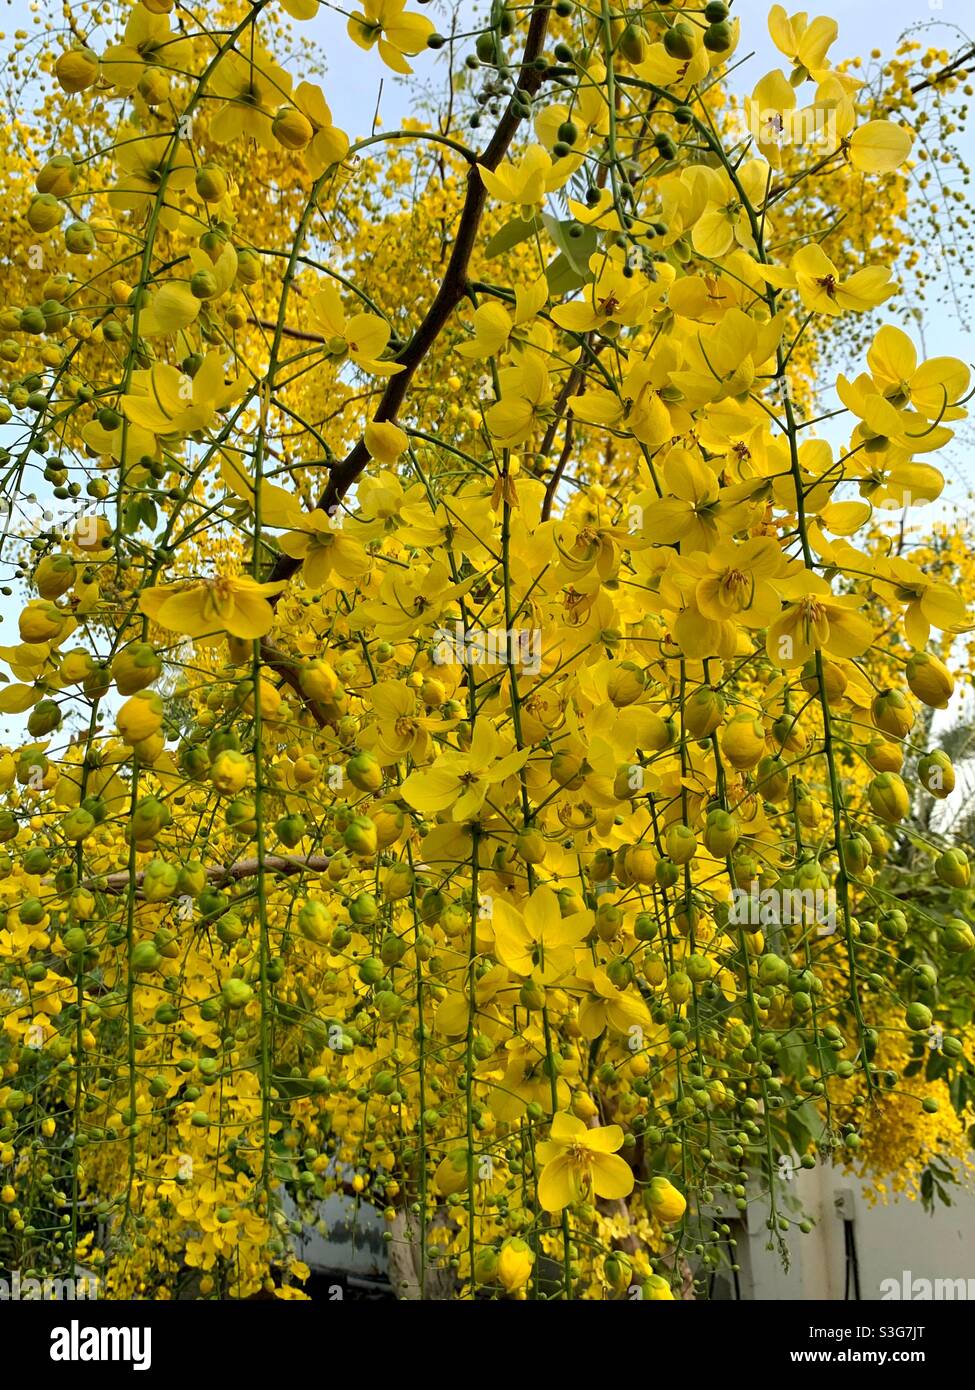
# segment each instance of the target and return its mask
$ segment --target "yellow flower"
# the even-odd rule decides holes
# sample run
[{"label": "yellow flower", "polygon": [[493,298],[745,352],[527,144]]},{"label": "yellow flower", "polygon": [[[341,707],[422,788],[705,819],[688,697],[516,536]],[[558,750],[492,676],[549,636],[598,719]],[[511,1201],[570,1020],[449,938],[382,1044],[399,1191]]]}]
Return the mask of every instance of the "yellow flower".
[{"label": "yellow flower", "polygon": [[542,202],[546,194],[561,183],[561,174],[553,174],[553,163],[547,151],[539,144],[530,145],[518,162],[503,161],[494,172],[483,165],[477,165],[482,181],[489,193],[500,201],[530,208]]},{"label": "yellow flower", "polygon": [[671,605],[678,611],[673,627],[674,637],[687,657],[698,658],[719,654],[733,656],[737,646],[737,625],[753,628],[766,628],[781,612],[779,580],[789,572],[791,565],[773,537],[754,537],[740,544],[729,537],[719,542],[711,552],[696,551],[682,557],[662,576],[660,590],[666,613]]},{"label": "yellow flower", "polygon": [[457,351],[463,356],[470,358],[482,358],[498,354],[507,343],[514,329],[534,318],[547,301],[548,295],[547,284],[544,277],[540,277],[528,286],[517,286],[515,294],[515,311],[513,316],[497,301],[491,300],[479,306],[474,313],[475,341],[458,346]]},{"label": "yellow flower", "polygon": [[642,273],[634,272],[627,276],[625,262],[621,253],[595,252],[590,260],[590,269],[594,275],[593,281],[585,287],[581,297],[552,310],[552,318],[559,326],[572,332],[581,333],[597,330],[609,333],[611,327],[631,326],[646,320],[650,305],[660,299],[674,278],[674,270],[668,266],[661,266],[657,282],[652,285]]},{"label": "yellow flower", "polygon": [[954,676],[936,655],[920,651],[913,654],[908,660],[906,668],[906,677],[911,691],[929,707],[942,709],[947,708],[955,687]]},{"label": "yellow flower", "polygon": [[[347,134],[333,124],[330,109],[319,86],[306,82],[300,82],[293,94],[294,105],[310,123],[313,133],[303,152],[303,157],[312,177],[317,178],[328,168],[341,162],[347,155],[349,148],[349,140]],[[317,5],[318,0],[310,0]]]},{"label": "yellow flower", "polygon": [[971,377],[970,369],[964,362],[952,357],[930,358],[918,365],[916,349],[908,335],[895,326],[887,324],[879,329],[867,354],[867,363],[875,388],[886,400],[899,408],[909,405],[928,420],[954,420],[966,414],[960,403],[968,393]]},{"label": "yellow flower", "polygon": [[393,422],[373,420],[366,427],[364,433],[364,442],[369,455],[385,465],[392,465],[406,451],[409,441],[407,433]]},{"label": "yellow flower", "polygon": [[332,517],[318,508],[306,514],[299,527],[280,537],[279,545],[285,553],[303,562],[305,581],[310,588],[322,588],[334,574],[345,580],[352,580],[367,573],[370,567],[369,557],[357,542],[344,536]]},{"label": "yellow flower", "polygon": [[[747,210],[729,179],[715,171],[709,171],[709,202],[694,224],[691,236],[693,248],[700,254],[712,258],[724,257],[737,244],[754,253],[755,245]],[[738,172],[738,183],[753,206],[761,206],[764,202],[769,183],[769,166],[762,158],[745,161]],[[766,232],[770,224],[766,221]]]},{"label": "yellow flower", "polygon": [[383,766],[393,764],[408,756],[419,762],[426,760],[430,746],[430,732],[436,729],[441,731],[450,726],[442,720],[422,716],[417,713],[415,695],[403,681],[385,681],[373,687],[366,695],[376,715],[376,722],[363,730],[361,738],[363,746],[371,747]]},{"label": "yellow flower", "polygon": [[626,1198],[634,1188],[634,1176],[630,1166],[617,1153],[623,1142],[623,1129],[616,1124],[591,1129],[569,1112],[560,1112],[553,1117],[549,1140],[536,1145],[536,1162],[542,1166],[538,1182],[538,1198],[543,1210],[554,1212],[593,1196],[612,1200]]},{"label": "yellow flower", "polygon": [[378,43],[380,57],[394,72],[409,76],[413,71],[403,55],[416,55],[422,51],[434,29],[433,25],[426,17],[405,11],[406,0],[364,0],[364,9],[353,13],[348,20],[347,32],[356,44],[367,51]]},{"label": "yellow flower", "polygon": [[537,115],[534,122],[537,136],[549,150],[558,142],[560,125],[570,120],[576,126],[576,137],[572,153],[584,153],[594,141],[606,135],[609,129],[609,108],[604,88],[606,74],[604,65],[592,60],[585,71],[585,79],[576,90],[572,109],[561,103],[547,104]]},{"label": "yellow flower", "polygon": [[688,345],[682,369],[670,373],[670,383],[681,392],[684,399],[695,406],[741,396],[749,391],[761,369],[774,355],[785,327],[785,316],[779,313],[770,321],[761,325],[734,306],[724,316],[719,324],[704,339],[699,335]]},{"label": "yellow flower", "polygon": [[157,67],[170,70],[185,68],[191,52],[191,44],[173,35],[168,14],[152,12],[141,4],[136,4],[129,13],[122,44],[108,46],[102,57],[102,73],[114,88],[117,95],[123,96],[131,93],[140,81],[147,67]]},{"label": "yellow flower", "polygon": [[380,583],[378,597],[359,604],[349,623],[357,630],[371,629],[383,637],[393,640],[405,639],[416,630],[418,624],[435,625],[446,606],[467,590],[471,581],[453,585],[445,563],[438,558],[426,569],[415,566],[410,568],[388,567]]},{"label": "yellow flower", "polygon": [[804,72],[819,80],[830,72],[827,63],[827,52],[839,34],[836,20],[821,15],[809,21],[804,11],[789,17],[782,5],[776,4],[769,10],[768,27],[770,36],[777,49],[791,60],[800,74]]},{"label": "yellow flower", "polygon": [[820,650],[842,658],[861,656],[876,639],[875,628],[857,611],[864,605],[861,596],[854,594],[835,597],[825,580],[807,570],[796,580],[784,582],[786,594],[797,596],[769,626],[766,641],[766,651],[773,663],[785,669],[802,665]]},{"label": "yellow flower", "polygon": [[839,272],[818,243],[811,243],[801,249],[793,256],[790,269],[758,264],[757,269],[767,282],[777,288],[797,288],[805,308],[837,317],[845,310],[863,312],[877,306],[895,293],[890,270],[883,266],[869,266],[856,271],[846,281],[841,281]]},{"label": "yellow flower", "polygon": [[[509,1124],[516,1122],[530,1104],[534,1104],[549,1112],[552,1107],[552,1092],[550,1082],[543,1069],[545,1054],[544,1041],[540,1029],[529,1027],[525,1033],[506,1042],[501,1083],[489,1092],[489,1104],[492,1112],[501,1122]],[[569,1105],[571,1091],[563,1075],[559,1075],[556,1084],[557,1105]],[[479,1073],[499,1071],[499,1065],[493,1058],[479,1068]]]},{"label": "yellow flower", "polygon": [[650,1014],[639,995],[621,990],[614,986],[605,969],[585,959],[577,968],[575,979],[564,987],[572,993],[577,985],[587,992],[579,1007],[578,1020],[583,1036],[591,1041],[598,1037],[609,1026],[626,1035],[633,1026],[648,1030],[651,1025]]},{"label": "yellow flower", "polygon": [[685,1198],[666,1177],[656,1176],[651,1180],[648,1190],[649,1203],[654,1214],[663,1224],[673,1224],[681,1220],[686,1210],[687,1203]]},{"label": "yellow flower", "polygon": [[346,317],[339,294],[333,285],[327,285],[311,297],[310,306],[313,324],[323,334],[330,357],[339,362],[346,356],[365,371],[376,375],[391,376],[405,370],[401,364],[379,360],[386,349],[391,332],[390,326],[377,315],[364,312]]},{"label": "yellow flower", "polygon": [[208,353],[193,378],[166,363],[157,363],[150,369],[132,373],[132,392],[122,397],[122,410],[129,421],[152,436],[163,438],[182,438],[194,432],[208,429],[216,413],[241,396],[245,387],[236,381],[226,385],[220,353]]},{"label": "yellow flower", "polygon": [[225,633],[245,639],[255,639],[265,636],[274,622],[274,611],[268,599],[280,593],[286,586],[284,582],[260,583],[244,576],[222,577],[195,583],[166,585],[144,590],[139,599],[139,610],[162,626],[192,638],[199,638]]},{"label": "yellow flower", "polygon": [[648,507],[643,526],[644,538],[659,544],[681,543],[682,551],[709,550],[718,541],[717,512],[719,489],[716,474],[708,464],[685,449],[673,449],[662,469],[667,494]]},{"label": "yellow flower", "polygon": [[492,788],[520,769],[529,756],[529,750],[509,751],[495,727],[488,719],[476,721],[469,749],[465,751],[450,750],[441,754],[430,769],[412,772],[402,785],[402,795],[407,802],[423,814],[450,811],[454,821],[470,820],[479,815]]},{"label": "yellow flower", "polygon": [[763,722],[752,715],[746,713],[737,715],[724,726],[721,735],[721,752],[738,771],[749,770],[757,765],[765,751],[766,737]]},{"label": "yellow flower", "polygon": [[541,984],[552,984],[576,968],[575,947],[583,942],[592,928],[593,914],[589,909],[563,917],[558,897],[550,887],[543,886],[535,889],[521,912],[503,898],[495,902],[493,916],[496,956],[516,975],[533,978]]},{"label": "yellow flower", "polygon": [[252,137],[267,149],[277,148],[272,131],[273,118],[278,109],[290,96],[292,79],[266,52],[249,42],[246,53],[230,52],[220,60],[210,79],[209,89],[213,96],[224,99],[210,126],[210,136],[218,144],[229,143],[241,135]]},{"label": "yellow flower", "polygon": [[969,629],[965,600],[955,588],[926,574],[914,562],[895,556],[887,559],[878,558],[870,562],[869,567],[873,573],[872,588],[884,599],[905,607],[904,626],[905,635],[913,647],[922,650],[927,643],[932,626],[946,633],[955,633]]},{"label": "yellow flower", "polygon": [[[135,129],[127,128],[120,132],[115,154],[118,171],[118,181],[108,195],[109,205],[117,210],[141,213],[157,200],[163,181],[169,194],[189,188],[194,183],[195,171],[192,156],[184,144],[170,136],[143,136]],[[160,219],[163,226],[171,228],[176,225],[178,214],[171,196],[161,204]]]},{"label": "yellow flower", "polygon": [[549,376],[543,358],[537,352],[525,352],[519,365],[505,368],[498,374],[502,397],[485,411],[485,420],[492,435],[506,448],[526,442],[538,423],[550,417],[553,400]]},{"label": "yellow flower", "polygon": [[[319,0],[281,0],[282,6],[291,17],[299,21],[304,21],[314,18],[319,8]],[[277,1296],[296,1296],[285,1294],[280,1290],[276,1290]]]},{"label": "yellow flower", "polygon": [[913,143],[913,134],[909,129],[886,120],[872,120],[857,128],[849,142],[848,155],[853,166],[868,174],[891,173],[903,164],[909,157]]},{"label": "yellow flower", "polygon": [[672,373],[678,365],[679,353],[675,344],[667,342],[651,358],[633,354],[630,358],[618,393],[595,387],[572,398],[572,408],[576,418],[593,424],[625,429],[641,443],[655,449],[691,428],[692,416],[679,402],[681,392],[668,390]]}]

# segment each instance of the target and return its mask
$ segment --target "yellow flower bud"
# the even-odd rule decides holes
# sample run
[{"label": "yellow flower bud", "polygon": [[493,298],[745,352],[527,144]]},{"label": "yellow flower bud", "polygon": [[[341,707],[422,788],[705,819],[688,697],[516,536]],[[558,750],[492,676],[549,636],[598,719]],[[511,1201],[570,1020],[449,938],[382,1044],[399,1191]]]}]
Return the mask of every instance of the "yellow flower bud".
[{"label": "yellow flower bud", "polygon": [[909,700],[900,690],[888,689],[875,696],[871,705],[871,715],[874,725],[882,731],[896,738],[905,738],[914,724],[914,712]]},{"label": "yellow flower bud", "polygon": [[686,825],[678,823],[670,826],[666,834],[666,847],[668,855],[676,863],[682,865],[694,858],[697,850],[697,839],[692,829]]},{"label": "yellow flower bud", "polygon": [[315,659],[300,667],[298,671],[298,679],[301,690],[309,699],[320,700],[327,700],[334,696],[339,687],[339,680],[333,668],[328,662],[321,659]]},{"label": "yellow flower bud", "polygon": [[508,1293],[513,1293],[524,1287],[530,1278],[534,1262],[534,1255],[527,1243],[519,1237],[509,1237],[502,1245],[498,1258],[498,1278]]},{"label": "yellow flower bud", "polygon": [[162,672],[162,661],[151,646],[144,642],[133,642],[116,654],[111,663],[111,675],[122,695],[132,695],[152,684]]},{"label": "yellow flower bud", "polygon": [[211,162],[203,165],[195,173],[195,185],[196,191],[201,200],[207,203],[220,203],[228,194],[228,184],[226,175],[218,165]]},{"label": "yellow flower bud", "polygon": [[720,726],[725,713],[726,703],[724,696],[718,691],[708,686],[702,686],[697,689],[685,704],[683,711],[684,728],[695,738],[706,738]]},{"label": "yellow flower bud", "polygon": [[57,198],[64,197],[73,191],[78,177],[78,169],[71,155],[64,154],[51,157],[36,176],[35,187],[39,193],[52,195]]},{"label": "yellow flower bud", "polygon": [[391,465],[406,451],[409,442],[408,437],[401,428],[389,421],[380,422],[373,420],[366,426],[364,437],[365,447],[370,456],[382,464]]},{"label": "yellow flower bud", "polygon": [[950,795],[956,784],[955,771],[950,758],[943,750],[935,750],[919,759],[917,767],[919,781],[930,794],[938,799],[943,799]]},{"label": "yellow flower bud", "polygon": [[651,1180],[648,1190],[649,1204],[655,1217],[664,1224],[673,1224],[681,1220],[686,1210],[686,1199],[666,1177],[656,1176]]},{"label": "yellow flower bud", "polygon": [[55,76],[62,90],[70,94],[78,93],[92,86],[97,81],[99,73],[99,60],[97,54],[87,47],[78,47],[64,51],[56,61],[54,67]]},{"label": "yellow flower bud", "polygon": [[738,714],[725,726],[720,737],[721,749],[723,754],[738,771],[746,771],[756,766],[765,752],[766,738],[764,726],[760,720],[750,714]]},{"label": "yellow flower bud", "polygon": [[130,745],[139,743],[157,733],[162,727],[164,712],[163,701],[156,692],[140,691],[125,702],[120,708],[116,717],[118,731],[123,740]]},{"label": "yellow flower bud", "polygon": [[143,73],[138,84],[138,90],[148,106],[158,106],[167,101],[170,95],[170,82],[168,74],[158,67],[148,67]]},{"label": "yellow flower bud", "polygon": [[946,708],[954,689],[954,679],[950,671],[937,657],[927,653],[920,652],[913,654],[907,662],[906,673],[908,684],[913,694],[925,704],[935,708]]},{"label": "yellow flower bud", "polygon": [[631,704],[638,700],[645,690],[645,674],[634,662],[622,662],[611,672],[607,685],[607,694],[610,701],[617,709]]},{"label": "yellow flower bud", "polygon": [[54,600],[68,591],[76,580],[77,568],[69,555],[45,555],[38,564],[33,577],[34,586],[43,599]]},{"label": "yellow flower bud", "polygon": [[720,808],[715,808],[708,814],[704,837],[705,845],[709,852],[717,858],[725,858],[735,847],[740,837],[741,827],[736,816]]},{"label": "yellow flower bud", "polygon": [[465,1147],[454,1150],[441,1161],[436,1170],[434,1177],[434,1184],[438,1192],[444,1196],[450,1196],[465,1189],[468,1181],[468,1151]]},{"label": "yellow flower bud", "polygon": [[910,798],[907,788],[899,775],[891,772],[884,772],[873,778],[868,789],[868,798],[871,808],[886,822],[891,824],[899,822],[908,812],[910,805]]},{"label": "yellow flower bud", "polygon": [[641,1282],[641,1290],[643,1299],[650,1301],[675,1301],[674,1295],[668,1283],[661,1275],[650,1275]]},{"label": "yellow flower bud", "polygon": [[865,758],[869,765],[877,772],[900,772],[903,765],[904,757],[901,747],[879,736],[874,736],[869,741],[865,750]]},{"label": "yellow flower bud", "polygon": [[243,789],[250,777],[251,767],[249,760],[236,749],[224,749],[215,759],[210,770],[210,780],[215,789],[223,795],[234,795]]},{"label": "yellow flower bud", "polygon": [[49,194],[38,194],[32,199],[27,212],[27,221],[33,231],[40,233],[50,231],[59,225],[65,216],[65,208],[55,197]]},{"label": "yellow flower bud", "polygon": [[287,149],[297,150],[305,147],[311,140],[314,134],[314,129],[306,116],[295,107],[282,107],[278,112],[272,124],[272,132],[276,140]]}]

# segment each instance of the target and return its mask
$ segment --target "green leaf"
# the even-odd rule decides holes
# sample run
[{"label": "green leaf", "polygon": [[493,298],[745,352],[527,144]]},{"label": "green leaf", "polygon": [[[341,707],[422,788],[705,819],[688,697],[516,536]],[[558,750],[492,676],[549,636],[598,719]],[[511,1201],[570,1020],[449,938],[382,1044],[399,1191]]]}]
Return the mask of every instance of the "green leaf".
[{"label": "green leaf", "polygon": [[819,1145],[824,1136],[825,1124],[823,1116],[811,1101],[804,1101],[795,1111],[791,1112],[808,1132],[813,1141]]},{"label": "green leaf", "polygon": [[557,257],[547,265],[545,273],[550,293],[554,296],[563,296],[581,287],[584,282],[583,276],[574,269],[567,257],[560,253]]},{"label": "green leaf", "polygon": [[141,524],[141,500],[137,497],[131,499],[125,504],[122,514],[122,530],[125,535],[134,535],[138,530]]},{"label": "green leaf", "polygon": [[143,497],[140,506],[140,515],[142,523],[151,531],[155,531],[158,523],[158,515],[156,506],[153,500],[148,497]]},{"label": "green leaf", "polygon": [[797,1030],[791,1030],[783,1035],[778,1055],[778,1062],[783,1074],[791,1078],[797,1078],[805,1074],[808,1064],[806,1059],[809,1055],[805,1041]]},{"label": "green leaf", "polygon": [[569,236],[569,228],[575,224],[573,219],[562,221],[548,214],[542,214],[542,221],[554,244],[581,278],[580,284],[592,278],[588,266],[589,259],[597,247],[597,234],[595,228],[589,227],[583,228],[582,235],[575,237]]},{"label": "green leaf", "polygon": [[484,255],[488,260],[510,250],[535,234],[539,227],[538,221],[534,216],[526,221],[516,216],[500,228],[488,241],[484,249]]}]

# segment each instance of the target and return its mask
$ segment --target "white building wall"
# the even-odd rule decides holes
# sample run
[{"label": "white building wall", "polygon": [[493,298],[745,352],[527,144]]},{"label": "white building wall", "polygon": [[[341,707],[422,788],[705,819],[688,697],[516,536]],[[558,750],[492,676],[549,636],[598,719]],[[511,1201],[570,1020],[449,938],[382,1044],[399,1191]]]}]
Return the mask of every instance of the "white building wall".
[{"label": "white building wall", "polygon": [[[932,1214],[905,1196],[872,1206],[866,1199],[863,1184],[841,1171],[824,1166],[810,1171],[798,1170],[788,1189],[816,1225],[806,1236],[794,1228],[782,1235],[790,1255],[789,1268],[784,1270],[777,1249],[768,1249],[767,1208],[753,1202],[739,1235],[740,1287],[743,1300],[843,1300],[846,1265],[843,1218],[851,1215],[857,1255],[861,1301],[878,1300],[892,1292],[884,1280],[895,1280],[902,1296],[932,1296],[912,1281],[927,1280],[938,1297],[935,1282],[965,1280],[968,1296],[975,1299],[975,1190],[960,1185],[952,1189],[952,1207],[938,1204]],[[958,1297],[961,1289],[942,1282],[940,1297]],[[851,1277],[849,1299],[854,1299]]]}]

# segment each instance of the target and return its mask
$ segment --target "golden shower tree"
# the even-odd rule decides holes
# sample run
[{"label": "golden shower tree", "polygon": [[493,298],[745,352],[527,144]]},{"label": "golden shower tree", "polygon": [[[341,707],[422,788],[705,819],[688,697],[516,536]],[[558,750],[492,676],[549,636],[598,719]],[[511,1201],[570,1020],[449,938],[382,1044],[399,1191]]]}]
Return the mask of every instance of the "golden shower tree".
[{"label": "golden shower tree", "polygon": [[[383,1210],[398,1292],[448,1288],[460,1297],[673,1298],[729,1258],[719,1202],[764,1204],[772,1237],[808,1220],[781,1201],[779,1158],[946,1177],[967,1151],[973,958],[968,856],[933,816],[908,820],[912,797],[949,799],[956,773],[930,728],[967,669],[973,545],[943,509],[937,458],[966,418],[970,370],[955,357],[927,357],[901,324],[924,296],[934,232],[957,281],[967,211],[950,142],[962,104],[966,57],[905,46],[888,63],[839,62],[834,20],[769,13],[781,65],[738,102],[731,85],[740,25],[727,5],[500,4],[448,40],[399,0],[364,0],[341,54],[316,52],[316,0],[204,5],[109,0],[14,41],[9,83],[22,104],[3,151],[3,578],[8,627],[0,699],[8,745],[0,754],[0,1262],[30,1272],[93,1267],[113,1297],[302,1297],[294,1237],[334,1191],[358,1195]],[[368,75],[421,73],[444,87],[443,107],[354,141],[332,121],[322,57]],[[936,888],[920,902],[900,889],[894,867],[908,850]]]}]

